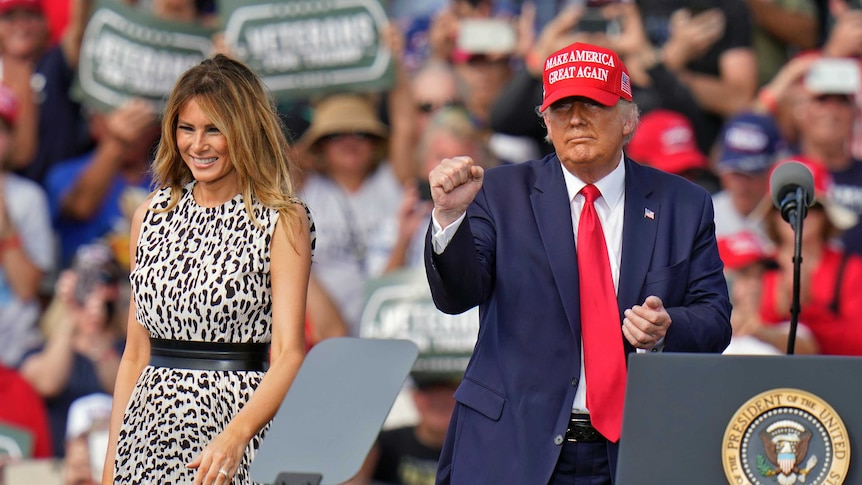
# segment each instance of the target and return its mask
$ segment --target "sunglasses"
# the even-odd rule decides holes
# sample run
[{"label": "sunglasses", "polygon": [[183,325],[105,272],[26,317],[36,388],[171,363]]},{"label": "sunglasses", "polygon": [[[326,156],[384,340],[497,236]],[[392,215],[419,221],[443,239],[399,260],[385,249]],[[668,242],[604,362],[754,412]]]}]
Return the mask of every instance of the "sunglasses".
[{"label": "sunglasses", "polygon": [[352,138],[360,140],[372,140],[377,138],[377,136],[370,133],[364,132],[347,132],[345,133],[334,133],[325,135],[319,140],[324,142],[329,141],[336,141],[348,138]]},{"label": "sunglasses", "polygon": [[448,100],[441,103],[424,102],[417,104],[417,108],[420,112],[425,113],[431,113],[439,109],[453,107],[460,107],[463,105],[459,101],[453,100]]},{"label": "sunglasses", "polygon": [[473,66],[491,66],[508,64],[511,60],[511,56],[507,55],[503,56],[482,54],[472,54],[466,60],[466,64]]},{"label": "sunglasses", "polygon": [[0,14],[0,20],[11,22],[18,20],[31,21],[37,20],[42,18],[42,13],[38,11],[27,8],[13,8]]},{"label": "sunglasses", "polygon": [[816,102],[820,103],[835,102],[839,104],[852,104],[853,99],[850,95],[842,94],[824,94],[813,97]]}]

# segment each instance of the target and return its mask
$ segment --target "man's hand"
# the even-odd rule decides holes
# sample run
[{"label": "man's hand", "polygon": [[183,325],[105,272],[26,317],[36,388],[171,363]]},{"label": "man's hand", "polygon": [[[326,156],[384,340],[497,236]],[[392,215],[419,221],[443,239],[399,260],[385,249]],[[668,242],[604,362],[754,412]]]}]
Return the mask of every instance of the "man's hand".
[{"label": "man's hand", "polygon": [[830,31],[822,50],[823,57],[854,57],[862,55],[862,11],[853,8],[845,1],[834,1],[830,2],[830,10],[836,22]]},{"label": "man's hand", "polygon": [[444,8],[433,18],[428,31],[428,44],[429,42],[432,57],[449,62],[456,45],[459,25],[459,20],[451,6]]},{"label": "man's hand", "polygon": [[107,134],[118,142],[125,146],[130,145],[137,141],[141,137],[141,133],[147,132],[149,126],[154,125],[157,121],[157,115],[149,102],[139,98],[132,98],[108,114],[106,120],[106,124]]},{"label": "man's hand", "polygon": [[665,66],[672,71],[681,69],[689,62],[703,55],[724,35],[726,24],[726,19],[723,12],[716,7],[700,13],[693,14],[687,9],[681,9],[674,12],[670,18],[670,37],[664,46],[664,58]]},{"label": "man's hand", "polygon": [[624,312],[623,333],[628,342],[636,348],[651,350],[666,334],[668,329],[672,322],[660,298],[656,296],[648,296],[643,305],[636,305]]},{"label": "man's hand", "polygon": [[[603,43],[623,57],[628,57],[646,51],[652,52],[655,48],[651,43],[647,35],[639,7],[633,2],[622,2],[618,3],[612,3],[602,8],[603,15],[607,18],[616,18],[620,20],[621,30],[619,34],[614,36],[609,36],[602,34],[605,39]],[[628,67],[628,59],[625,63]]]},{"label": "man's hand", "polygon": [[14,234],[14,227],[12,226],[11,219],[8,212],[5,194],[4,183],[5,185],[4,175],[0,172],[0,239],[8,237]]},{"label": "man's hand", "polygon": [[484,169],[475,163],[470,157],[462,156],[442,160],[440,164],[431,171],[429,179],[434,207],[434,219],[444,228],[459,218],[466,210],[482,186],[484,175]]},{"label": "man's hand", "polygon": [[585,34],[577,32],[576,27],[584,12],[584,7],[567,7],[562,10],[542,28],[531,49],[534,57],[539,62],[531,62],[528,56],[526,67],[532,76],[541,79],[543,74],[544,64],[548,56],[560,49],[577,41],[587,41]]}]

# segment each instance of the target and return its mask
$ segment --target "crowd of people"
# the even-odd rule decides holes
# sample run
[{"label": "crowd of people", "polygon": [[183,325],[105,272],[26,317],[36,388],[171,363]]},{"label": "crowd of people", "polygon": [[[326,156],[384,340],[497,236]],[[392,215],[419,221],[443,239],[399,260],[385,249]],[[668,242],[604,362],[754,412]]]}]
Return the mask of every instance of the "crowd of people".
[{"label": "crowd of people", "polygon": [[[394,82],[384,92],[348,91],[276,103],[279,122],[251,123],[270,114],[254,94],[244,101],[246,124],[210,98],[200,79],[187,79],[170,112],[159,113],[147,102],[135,98],[108,112],[82,102],[72,91],[84,30],[94,1],[0,0],[0,342],[0,410],[0,423],[28,431],[26,457],[64,459],[66,483],[99,483],[103,472],[87,454],[124,452],[118,474],[134,484],[143,465],[134,454],[136,437],[120,424],[131,419],[150,431],[151,406],[135,382],[161,379],[148,363],[151,338],[271,343],[282,357],[270,365],[282,378],[231,381],[231,387],[258,387],[270,396],[284,395],[298,361],[296,325],[303,327],[305,351],[330,336],[360,336],[366,289],[375,278],[394,271],[433,267],[428,277],[440,308],[454,313],[475,306],[518,302],[524,295],[552,291],[529,279],[542,268],[539,254],[525,254],[520,247],[545,220],[524,211],[524,182],[534,176],[525,162],[555,155],[567,166],[561,120],[588,107],[549,98],[549,57],[578,42],[611,51],[623,69],[629,92],[616,98],[632,104],[634,118],[622,117],[619,141],[624,155],[640,165],[624,169],[637,175],[642,165],[682,177],[708,193],[714,215],[714,235],[732,308],[729,354],[784,354],[790,333],[794,233],[771,202],[769,177],[782,163],[800,162],[812,172],[817,198],[805,221],[796,353],[862,356],[862,221],[862,9],[851,0],[662,0],[561,2],[482,0],[389,1],[391,21],[379,40],[393,52]],[[175,211],[201,224],[193,210],[230,229],[249,214],[259,237],[293,255],[282,259],[260,255],[273,279],[271,300],[245,291],[270,279],[237,282],[229,295],[206,294],[198,299],[147,286],[141,266],[172,282],[178,274],[224,286],[216,268],[229,263],[226,233],[197,235],[203,252],[185,255],[179,246],[159,247],[154,230],[184,231],[157,216]],[[415,379],[417,425],[381,437],[355,483],[432,483],[452,409],[465,426],[481,426],[457,410],[453,394],[458,382],[448,375]],[[184,452],[199,480],[247,483],[248,441],[259,444],[262,422],[242,414]],[[151,15],[168,21],[218,25],[216,2],[195,0],[122,0]],[[272,326],[218,337],[221,309],[211,300],[230,297],[247,315],[259,309]],[[659,319],[660,333],[641,334],[636,321],[627,331],[627,351],[662,349],[669,323]],[[619,318],[641,320],[627,308],[684,322],[667,301],[633,299]],[[184,334],[167,325],[166,311],[187,323],[208,314],[208,325]],[[303,296],[305,319],[294,322],[301,309],[273,297],[276,291]],[[228,179],[207,179],[226,153],[232,156]],[[603,205],[596,203],[608,239],[624,246],[625,232],[607,228]],[[195,136],[216,137],[212,124],[229,136],[198,151]],[[219,43],[218,69],[232,70],[230,48]],[[525,309],[502,306],[489,313],[506,322]],[[476,182],[475,191],[456,201],[449,193],[466,181]],[[135,285],[147,290],[148,307],[130,306]],[[128,415],[95,398],[120,394]],[[630,262],[611,251],[614,282]],[[251,253],[235,265],[252,264],[260,245],[242,238]],[[676,176],[654,182],[682,197]],[[481,175],[495,167],[509,167],[509,180]],[[592,172],[572,171],[581,182],[603,184]],[[266,416],[274,412],[261,399],[247,401]],[[481,390],[468,387],[460,401],[482,398]],[[442,251],[451,244],[462,256],[472,250],[481,262]],[[528,308],[554,320],[554,306]],[[647,219],[671,216],[648,204]],[[497,43],[468,36],[477,32],[493,32]],[[273,230],[279,217],[292,223],[284,233]],[[700,233],[691,245],[703,249],[710,245]],[[497,266],[505,259],[513,264],[508,275]],[[478,192],[475,204],[487,214],[466,211]],[[437,266],[458,267],[457,274],[444,274]],[[267,154],[264,146],[280,147],[282,155]],[[297,269],[309,256],[309,275]],[[557,408],[538,413],[556,420]],[[228,82],[253,83],[239,74]],[[579,215],[585,194],[575,197]],[[233,212],[213,214],[227,203]],[[300,241],[315,240],[313,252]],[[593,12],[600,22],[583,22]],[[251,125],[267,133],[248,134]],[[447,187],[444,177],[461,179]],[[182,308],[196,300],[201,308]],[[528,345],[553,345],[538,339]]]}]

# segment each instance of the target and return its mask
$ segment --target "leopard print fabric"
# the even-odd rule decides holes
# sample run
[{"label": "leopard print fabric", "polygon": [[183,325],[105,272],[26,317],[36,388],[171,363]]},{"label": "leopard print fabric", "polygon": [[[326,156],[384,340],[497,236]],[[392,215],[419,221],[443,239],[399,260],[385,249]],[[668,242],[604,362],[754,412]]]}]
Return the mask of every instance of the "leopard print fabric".
[{"label": "leopard print fabric", "polygon": [[[224,342],[270,342],[272,310],[269,245],[279,213],[256,202],[252,205],[259,226],[247,215],[241,194],[220,206],[210,208],[199,206],[192,196],[193,181],[185,187],[179,204],[169,212],[147,212],[143,221],[136,250],[136,267],[130,276],[137,320],[154,338]],[[116,456],[114,484],[191,484],[196,470],[185,468],[227,424],[249,399],[263,377],[264,372],[188,370],[146,366],[137,382],[125,411]],[[250,441],[238,470],[230,483],[234,485],[250,484],[249,467],[269,425]],[[162,188],[153,198],[151,208],[167,207],[170,191]],[[310,214],[306,208],[312,231],[312,248],[315,234]]]}]

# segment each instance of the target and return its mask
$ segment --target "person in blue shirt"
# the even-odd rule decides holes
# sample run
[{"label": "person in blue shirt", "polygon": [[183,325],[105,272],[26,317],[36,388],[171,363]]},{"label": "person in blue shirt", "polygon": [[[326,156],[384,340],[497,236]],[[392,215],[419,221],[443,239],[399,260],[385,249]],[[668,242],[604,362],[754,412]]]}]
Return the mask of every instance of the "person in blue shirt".
[{"label": "person in blue shirt", "polygon": [[158,139],[159,133],[156,114],[150,103],[139,99],[133,99],[109,113],[95,113],[91,115],[90,127],[97,139],[97,147],[87,154],[60,162],[47,173],[46,182],[52,219],[60,244],[60,267],[67,267],[78,247],[96,240],[114,231],[127,231],[128,218],[123,210],[123,199],[141,193],[145,196],[150,186],[149,166],[151,151]]}]

